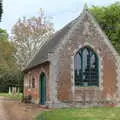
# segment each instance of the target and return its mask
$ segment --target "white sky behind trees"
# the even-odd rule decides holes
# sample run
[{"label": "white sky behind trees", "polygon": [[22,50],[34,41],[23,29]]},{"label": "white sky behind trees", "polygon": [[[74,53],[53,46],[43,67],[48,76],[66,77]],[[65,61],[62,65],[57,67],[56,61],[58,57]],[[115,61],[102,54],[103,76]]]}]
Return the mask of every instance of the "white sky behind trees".
[{"label": "white sky behind trees", "polygon": [[108,5],[120,0],[3,0],[3,6],[4,12],[2,16],[2,21],[0,24],[0,28],[6,29],[8,33],[11,33],[12,26],[17,22],[18,18],[20,18],[24,17],[24,16],[28,18],[34,16],[38,16],[39,14],[39,9],[42,8],[47,16],[52,17],[52,19],[54,26],[55,30],[57,30],[61,28],[66,24],[76,17],[79,16],[82,10],[85,3],[87,3],[89,7],[93,5],[101,6],[106,5]]}]

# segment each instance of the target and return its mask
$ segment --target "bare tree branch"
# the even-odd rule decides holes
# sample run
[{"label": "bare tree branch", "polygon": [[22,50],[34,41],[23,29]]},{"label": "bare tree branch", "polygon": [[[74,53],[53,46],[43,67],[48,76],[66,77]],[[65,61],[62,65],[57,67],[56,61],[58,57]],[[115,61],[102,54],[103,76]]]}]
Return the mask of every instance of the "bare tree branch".
[{"label": "bare tree branch", "polygon": [[15,56],[15,57],[17,60],[17,65],[18,65],[20,69],[24,69],[24,68],[33,58],[44,43],[49,39],[52,34],[54,30],[53,29],[53,25],[51,21],[49,20],[47,20],[47,18],[44,14],[42,10],[43,9],[41,9],[39,17],[33,17],[29,19],[27,19],[24,17],[23,19],[19,19],[15,25],[13,27],[12,33],[13,33],[12,37],[12,41],[16,49]]}]

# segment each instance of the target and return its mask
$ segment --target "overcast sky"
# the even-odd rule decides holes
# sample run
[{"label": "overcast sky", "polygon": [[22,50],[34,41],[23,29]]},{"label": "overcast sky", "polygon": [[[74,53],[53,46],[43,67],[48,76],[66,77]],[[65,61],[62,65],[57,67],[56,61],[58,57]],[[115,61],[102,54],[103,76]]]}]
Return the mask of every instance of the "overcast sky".
[{"label": "overcast sky", "polygon": [[55,30],[57,30],[59,29],[76,17],[79,16],[79,15],[81,12],[85,3],[87,3],[89,7],[92,5],[100,5],[98,6],[108,5],[117,1],[120,1],[120,0],[3,0],[3,5],[4,13],[2,17],[2,22],[0,23],[0,27],[7,30],[9,34],[11,30],[13,25],[17,22],[18,18],[20,18],[24,16],[29,17],[34,16],[38,16],[39,14],[39,9],[42,8],[45,12],[46,15],[51,17],[53,18],[52,21],[53,21]]}]

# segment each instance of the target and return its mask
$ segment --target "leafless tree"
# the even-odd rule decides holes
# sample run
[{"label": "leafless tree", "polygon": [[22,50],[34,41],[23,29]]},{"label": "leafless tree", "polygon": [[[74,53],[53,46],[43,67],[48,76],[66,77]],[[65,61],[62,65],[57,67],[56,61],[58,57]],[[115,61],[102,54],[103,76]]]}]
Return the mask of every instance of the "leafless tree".
[{"label": "leafless tree", "polygon": [[52,34],[54,30],[53,27],[53,25],[50,19],[47,18],[49,17],[46,17],[42,9],[40,9],[40,13],[39,17],[32,17],[28,19],[27,20],[24,16],[23,18],[18,20],[17,22],[13,27],[12,31],[12,35],[11,39],[16,49],[15,53],[15,57],[17,61],[17,65],[18,65],[20,69],[24,69],[25,66],[30,62],[41,47],[50,37]]}]

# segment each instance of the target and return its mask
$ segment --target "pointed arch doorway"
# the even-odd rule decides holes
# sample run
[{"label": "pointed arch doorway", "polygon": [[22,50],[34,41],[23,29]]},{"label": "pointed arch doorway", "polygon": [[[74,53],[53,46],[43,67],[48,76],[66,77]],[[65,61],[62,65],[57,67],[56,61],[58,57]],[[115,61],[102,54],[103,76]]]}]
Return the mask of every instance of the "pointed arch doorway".
[{"label": "pointed arch doorway", "polygon": [[45,73],[42,72],[40,75],[39,84],[39,94],[40,98],[39,103],[43,105],[45,105],[46,101],[46,77]]}]

